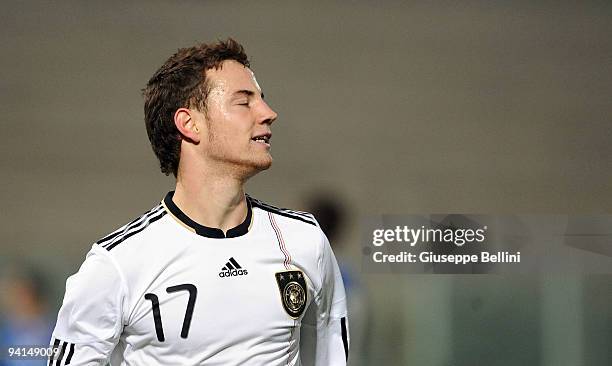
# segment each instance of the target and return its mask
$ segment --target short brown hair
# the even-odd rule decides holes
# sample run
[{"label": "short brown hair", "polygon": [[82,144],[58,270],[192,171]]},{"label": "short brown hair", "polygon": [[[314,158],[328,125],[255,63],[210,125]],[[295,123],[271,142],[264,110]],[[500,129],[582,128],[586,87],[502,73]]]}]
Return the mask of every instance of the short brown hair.
[{"label": "short brown hair", "polygon": [[145,123],[148,136],[154,152],[159,160],[162,173],[177,176],[180,156],[181,135],[174,123],[174,114],[178,108],[195,108],[206,113],[206,103],[210,87],[206,77],[206,70],[213,69],[218,69],[224,60],[235,60],[246,67],[250,67],[250,63],[242,45],[233,39],[229,39],[208,44],[204,43],[188,48],[181,48],[162,65],[151,78],[143,90]]}]

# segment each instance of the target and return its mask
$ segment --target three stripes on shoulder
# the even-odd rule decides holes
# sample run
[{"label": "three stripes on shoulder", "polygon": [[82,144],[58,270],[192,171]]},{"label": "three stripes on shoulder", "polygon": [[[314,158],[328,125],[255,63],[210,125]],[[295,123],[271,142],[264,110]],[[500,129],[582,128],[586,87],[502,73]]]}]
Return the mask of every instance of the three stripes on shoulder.
[{"label": "three stripes on shoulder", "polygon": [[141,216],[124,226],[114,232],[99,240],[96,243],[109,251],[122,242],[132,236],[142,231],[152,223],[162,218],[166,213],[166,211],[161,203]]},{"label": "three stripes on shoulder", "polygon": [[299,220],[312,225],[317,226],[316,222],[313,215],[307,212],[299,211],[292,210],[284,208],[280,208],[273,206],[254,198],[247,195],[247,197],[250,201],[254,207],[258,207],[264,210],[281,215],[287,217]]}]

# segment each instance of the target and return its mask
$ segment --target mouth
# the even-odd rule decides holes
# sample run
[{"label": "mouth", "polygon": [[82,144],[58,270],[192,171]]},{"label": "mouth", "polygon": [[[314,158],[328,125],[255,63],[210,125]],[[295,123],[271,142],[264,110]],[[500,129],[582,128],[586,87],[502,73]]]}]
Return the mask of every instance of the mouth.
[{"label": "mouth", "polygon": [[270,142],[272,135],[269,133],[264,133],[266,134],[259,135],[252,138],[251,140],[259,144],[261,144],[265,146],[270,147]]}]

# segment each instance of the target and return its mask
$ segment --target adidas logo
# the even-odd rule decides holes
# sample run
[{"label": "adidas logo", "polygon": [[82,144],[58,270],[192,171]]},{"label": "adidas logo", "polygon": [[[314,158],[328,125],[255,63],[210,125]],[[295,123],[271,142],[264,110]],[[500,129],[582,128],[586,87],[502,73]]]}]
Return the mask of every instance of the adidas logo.
[{"label": "adidas logo", "polygon": [[232,256],[219,273],[219,277],[226,277],[246,275],[248,274],[247,270],[242,268],[238,263]]}]

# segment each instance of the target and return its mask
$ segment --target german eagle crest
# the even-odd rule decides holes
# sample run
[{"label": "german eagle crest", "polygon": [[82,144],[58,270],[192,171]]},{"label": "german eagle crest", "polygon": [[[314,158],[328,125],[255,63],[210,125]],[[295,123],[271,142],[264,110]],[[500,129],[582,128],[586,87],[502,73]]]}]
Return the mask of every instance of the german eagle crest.
[{"label": "german eagle crest", "polygon": [[306,306],[307,300],[307,286],[304,275],[302,271],[285,271],[276,273],[275,276],[280,293],[283,307],[290,317],[295,319],[302,315]]}]

